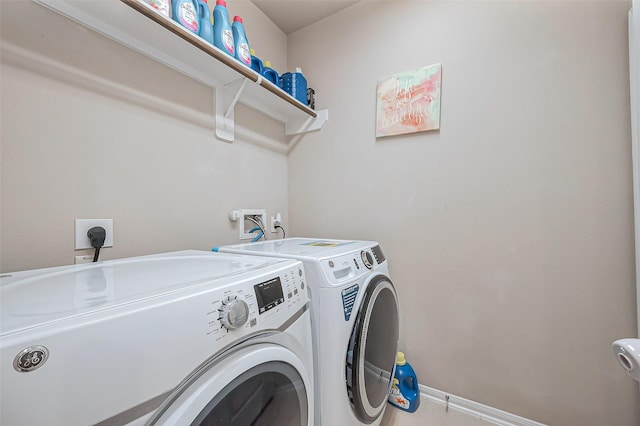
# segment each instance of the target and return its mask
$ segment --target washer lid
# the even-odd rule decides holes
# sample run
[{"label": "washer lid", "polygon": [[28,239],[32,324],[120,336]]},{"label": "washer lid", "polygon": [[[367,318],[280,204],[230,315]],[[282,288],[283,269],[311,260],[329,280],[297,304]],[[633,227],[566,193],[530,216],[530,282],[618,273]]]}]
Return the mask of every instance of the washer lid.
[{"label": "washer lid", "polygon": [[[215,253],[203,251],[191,250],[81,265],[74,265],[6,274],[0,277],[0,336],[48,323],[174,292],[185,291],[195,286],[214,282],[221,287],[244,278],[240,275],[268,267],[283,261],[278,259]],[[224,280],[233,276],[233,280]]]},{"label": "washer lid", "polygon": [[273,240],[246,244],[242,244],[220,247],[219,252],[226,252],[260,254],[267,256],[274,256],[293,258],[304,260],[316,260],[329,258],[370,248],[379,244],[372,241],[348,240],[338,240],[311,238],[289,238],[281,240]]}]

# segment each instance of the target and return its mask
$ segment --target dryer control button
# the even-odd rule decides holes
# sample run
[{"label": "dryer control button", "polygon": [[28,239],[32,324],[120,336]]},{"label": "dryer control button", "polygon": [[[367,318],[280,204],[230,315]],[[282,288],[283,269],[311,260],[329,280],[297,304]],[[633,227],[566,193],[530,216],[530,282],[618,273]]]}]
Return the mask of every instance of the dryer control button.
[{"label": "dryer control button", "polygon": [[367,251],[362,251],[361,253],[361,257],[364,264],[368,269],[372,269],[374,260],[373,259],[372,255]]}]

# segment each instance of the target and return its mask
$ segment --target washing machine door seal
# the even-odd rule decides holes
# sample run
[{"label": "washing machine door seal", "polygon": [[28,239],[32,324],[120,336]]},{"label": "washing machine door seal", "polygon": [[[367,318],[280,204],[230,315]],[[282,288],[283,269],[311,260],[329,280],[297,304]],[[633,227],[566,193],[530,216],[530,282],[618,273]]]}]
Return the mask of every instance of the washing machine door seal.
[{"label": "washing machine door seal", "polygon": [[353,410],[360,421],[367,424],[374,422],[382,413],[385,407],[392,378],[394,373],[399,335],[399,317],[397,296],[392,283],[389,278],[383,275],[377,275],[371,279],[366,288],[354,325],[348,347],[346,361],[346,378],[347,390]]},{"label": "washing machine door seal", "polygon": [[188,385],[176,392],[170,403],[149,423],[155,425],[207,425],[214,424],[237,425],[269,425],[306,426],[311,417],[307,387],[311,385],[308,380],[306,371],[300,359],[287,349],[273,344],[256,344],[233,353],[202,371],[190,381]]}]

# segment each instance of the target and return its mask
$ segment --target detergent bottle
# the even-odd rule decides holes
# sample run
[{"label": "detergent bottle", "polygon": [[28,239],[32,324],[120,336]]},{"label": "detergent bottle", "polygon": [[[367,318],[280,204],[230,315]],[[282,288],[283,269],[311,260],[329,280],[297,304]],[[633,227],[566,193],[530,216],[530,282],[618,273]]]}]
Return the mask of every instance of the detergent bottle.
[{"label": "detergent bottle", "polygon": [[271,68],[271,62],[267,60],[265,60],[263,64],[263,73],[262,71],[263,76],[273,83],[277,86],[280,87],[280,78],[278,74],[275,70]]},{"label": "detergent bottle", "polygon": [[200,25],[200,29],[199,33],[200,37],[208,42],[213,45],[214,43],[213,28],[210,19],[211,19],[210,10],[209,11],[207,0],[199,0],[198,5],[199,9]]},{"label": "detergent bottle", "polygon": [[232,29],[230,24],[225,0],[217,0],[213,13],[213,21],[214,45],[221,50],[231,56],[235,56],[235,50]]},{"label": "detergent bottle", "polygon": [[420,402],[420,394],[417,377],[413,369],[410,364],[406,362],[404,352],[398,352],[397,355],[396,369],[394,377],[392,380],[392,386],[388,398],[388,402],[401,409],[408,412],[414,412],[418,409]]},{"label": "detergent bottle", "polygon": [[143,0],[147,3],[153,8],[168,18],[171,18],[171,1],[169,0]]},{"label": "detergent bottle", "polygon": [[261,59],[255,56],[255,50],[252,48],[250,48],[251,60],[251,68],[258,73],[262,75],[263,73],[263,64]]},{"label": "detergent bottle", "polygon": [[303,104],[307,106],[307,82],[304,76],[300,67],[297,67],[295,73],[288,72],[282,75],[281,80],[281,85],[282,89]]},{"label": "detergent bottle", "polygon": [[232,27],[233,37],[235,45],[235,57],[241,62],[248,67],[252,66],[251,65],[251,55],[248,41],[246,37],[245,31],[242,18],[239,16],[234,16]]},{"label": "detergent bottle", "polygon": [[199,36],[199,8],[197,0],[172,0],[172,18],[181,25],[195,34]]}]

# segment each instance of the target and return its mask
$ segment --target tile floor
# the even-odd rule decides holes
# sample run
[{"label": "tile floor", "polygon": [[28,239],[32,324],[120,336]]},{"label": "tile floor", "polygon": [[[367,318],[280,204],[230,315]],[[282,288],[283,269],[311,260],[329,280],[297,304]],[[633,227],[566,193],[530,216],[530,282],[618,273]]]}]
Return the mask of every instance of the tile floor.
[{"label": "tile floor", "polygon": [[428,400],[422,399],[419,407],[417,411],[413,413],[407,413],[388,404],[380,426],[489,426],[495,424],[471,415],[451,409],[447,412],[443,404],[437,404]]}]

